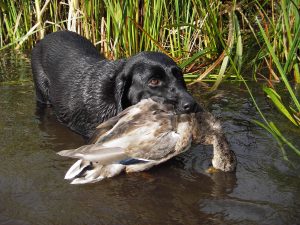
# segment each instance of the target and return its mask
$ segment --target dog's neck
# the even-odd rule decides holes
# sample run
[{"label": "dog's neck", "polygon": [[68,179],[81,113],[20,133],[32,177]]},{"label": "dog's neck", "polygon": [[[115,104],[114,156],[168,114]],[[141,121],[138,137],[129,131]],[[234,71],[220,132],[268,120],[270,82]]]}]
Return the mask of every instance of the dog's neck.
[{"label": "dog's neck", "polygon": [[[91,92],[91,97],[87,100],[93,102],[92,106],[98,106],[90,110],[89,115],[92,115],[94,124],[99,124],[116,115],[123,110],[122,99],[123,101],[123,94],[126,80],[121,77],[124,72],[124,65],[126,61],[124,58],[120,60],[112,61],[104,60],[97,63],[98,65],[95,67],[97,71],[96,73],[97,75],[94,82],[95,86],[93,84],[90,90]],[[115,71],[112,73],[108,73],[107,70]],[[105,74],[103,71],[104,65],[106,70]],[[105,79],[103,79],[103,76],[109,76]]]}]

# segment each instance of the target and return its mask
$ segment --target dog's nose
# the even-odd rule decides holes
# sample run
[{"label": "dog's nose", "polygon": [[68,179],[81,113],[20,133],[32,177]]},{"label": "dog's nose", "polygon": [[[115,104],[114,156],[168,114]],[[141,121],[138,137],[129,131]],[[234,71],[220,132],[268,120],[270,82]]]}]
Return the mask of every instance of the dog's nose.
[{"label": "dog's nose", "polygon": [[196,106],[199,105],[195,102],[189,101],[191,102],[185,102],[183,105],[184,112],[187,113],[196,112],[198,107]]},{"label": "dog's nose", "polygon": [[183,106],[184,110],[187,112],[189,112],[193,106],[192,105],[194,104],[190,103],[185,103]]}]

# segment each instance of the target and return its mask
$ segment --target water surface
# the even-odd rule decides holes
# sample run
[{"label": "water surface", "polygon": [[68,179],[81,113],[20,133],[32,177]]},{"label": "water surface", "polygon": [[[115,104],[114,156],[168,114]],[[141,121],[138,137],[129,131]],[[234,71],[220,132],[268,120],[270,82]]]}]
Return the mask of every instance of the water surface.
[{"label": "water surface", "polygon": [[[0,224],[123,224],[273,224],[300,224],[300,198],[299,159],[290,150],[286,151],[292,162],[283,161],[282,153],[278,145],[268,133],[250,121],[259,117],[247,93],[242,86],[235,84],[224,84],[214,93],[206,93],[205,89],[195,86],[191,90],[196,98],[200,101],[223,122],[223,126],[232,148],[236,152],[239,164],[235,174],[221,173],[210,175],[205,172],[211,161],[213,149],[209,146],[195,146],[185,153],[165,163],[146,172],[122,175],[93,184],[85,185],[71,185],[63,178],[65,173],[74,160],[58,156],[56,152],[61,150],[78,147],[85,143],[81,137],[57,122],[50,108],[43,116],[36,110],[34,90],[32,82],[23,82],[20,86],[4,82],[0,87]],[[0,79],[12,81],[20,79],[25,80],[31,77],[30,62],[25,54],[10,52],[1,56]],[[290,124],[273,109],[259,89],[252,85],[257,101],[268,118],[276,122],[289,139],[300,146],[300,132]]]}]

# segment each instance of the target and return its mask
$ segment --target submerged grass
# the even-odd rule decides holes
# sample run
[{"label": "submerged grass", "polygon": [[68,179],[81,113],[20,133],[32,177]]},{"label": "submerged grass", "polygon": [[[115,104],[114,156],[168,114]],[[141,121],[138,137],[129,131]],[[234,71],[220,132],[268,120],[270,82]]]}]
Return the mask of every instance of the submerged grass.
[{"label": "submerged grass", "polygon": [[[184,71],[186,82],[212,81],[212,90],[216,89],[225,80],[243,81],[247,87],[246,80],[252,80],[261,81],[265,84],[263,90],[282,114],[295,126],[300,127],[300,110],[299,97],[292,86],[300,81],[299,65],[300,27],[299,0],[236,1],[206,0],[176,0],[172,1],[156,0],[123,0],[119,1],[105,0],[26,0],[22,1],[4,0],[0,2],[0,36],[0,50],[9,47],[20,49],[29,49],[33,47],[37,40],[43,38],[45,34],[59,30],[66,29],[79,33],[91,40],[107,58],[112,59],[130,56],[141,51],[161,51],[168,55],[176,61]],[[296,149],[281,133],[273,122],[266,119],[256,105],[257,109],[263,118],[263,123],[256,122],[273,134],[280,143],[285,143],[292,149]],[[278,92],[276,82],[283,82],[289,94],[289,98],[283,99]],[[244,71],[248,68],[247,74],[252,71],[253,77],[245,76]],[[248,90],[255,103],[250,89]]]}]

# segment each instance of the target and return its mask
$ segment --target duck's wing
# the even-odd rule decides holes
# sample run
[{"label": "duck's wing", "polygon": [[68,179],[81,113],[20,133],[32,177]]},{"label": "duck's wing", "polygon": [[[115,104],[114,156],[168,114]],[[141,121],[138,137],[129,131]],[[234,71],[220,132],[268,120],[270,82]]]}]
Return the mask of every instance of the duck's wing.
[{"label": "duck's wing", "polygon": [[[148,114],[137,114],[141,117],[127,121],[122,118],[116,125],[116,126],[100,138],[95,144],[99,144],[101,148],[109,148],[107,149],[122,148],[120,152],[131,158],[146,160],[159,160],[175,150],[175,145],[180,137],[180,135],[176,133],[175,127],[173,127],[169,116],[171,115],[161,113],[157,116],[160,118],[155,118]],[[98,151],[95,154],[101,153],[94,146],[90,151]]]},{"label": "duck's wing", "polygon": [[120,119],[120,118],[124,117],[129,113],[130,109],[125,109],[124,111],[102,123],[97,126],[93,134],[88,141],[88,143],[93,143],[97,142],[98,139],[114,127]]},{"label": "duck's wing", "polygon": [[94,144],[86,145],[74,150],[65,150],[58,153],[59,155],[69,157],[81,159],[101,163],[102,165],[106,165],[122,161],[122,160],[135,159],[145,161],[159,161],[174,154],[178,154],[186,149],[186,148],[190,143],[191,137],[190,127],[189,123],[183,122],[174,125],[172,122],[172,115],[160,113],[158,118],[153,119],[155,120],[144,120],[143,115],[139,115],[141,119],[130,121],[126,123],[126,121],[119,121],[117,125]]},{"label": "duck's wing", "polygon": [[172,113],[162,111],[155,114],[146,112],[145,114],[139,114],[140,118],[126,122],[127,121],[119,121],[118,125],[106,136],[107,138],[102,139],[102,145],[106,147],[117,147],[122,146],[126,154],[132,158],[135,158],[145,160],[161,160],[174,154],[178,154],[186,150],[190,146],[192,138],[193,117],[189,115],[175,115]]},{"label": "duck's wing", "polygon": [[[138,132],[134,133],[135,137],[133,140],[135,140],[126,150],[127,154],[133,157],[143,159],[159,161],[164,161],[180,153],[186,151],[190,147],[192,139],[192,130],[194,121],[194,117],[191,115],[182,115],[166,114],[160,113],[157,118],[153,122],[149,122],[143,128],[148,132]],[[144,134],[140,138],[138,136]]]},{"label": "duck's wing", "polygon": [[157,137],[154,132],[154,134],[150,134],[143,139],[139,140],[137,138],[135,143],[134,141],[130,146],[130,147],[126,149],[126,152],[130,157],[147,161],[159,161],[162,159],[175,152],[175,148],[176,144],[180,137],[179,136],[176,132],[172,131],[168,131],[168,132],[158,134]]},{"label": "duck's wing", "polygon": [[100,144],[96,143],[96,144],[85,145],[78,148],[77,149],[65,150],[58,152],[59,155],[72,158],[76,158],[93,162],[99,162],[103,165],[110,164],[114,162],[117,162],[128,158],[123,148],[117,147],[104,147]]},{"label": "duck's wing", "polygon": [[150,114],[156,110],[160,110],[161,105],[150,99],[144,99],[135,105],[129,107],[124,110],[117,115],[100,124],[96,127],[95,131],[92,136],[89,140],[88,143],[92,144],[93,143],[106,141],[109,139],[113,139],[116,135],[120,136],[120,130],[123,135],[126,134],[128,129],[131,129],[132,125],[134,126],[138,124],[143,127],[143,122],[146,115]]}]

